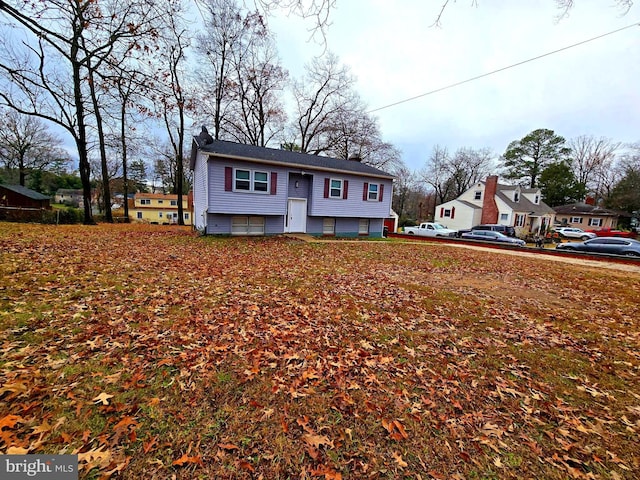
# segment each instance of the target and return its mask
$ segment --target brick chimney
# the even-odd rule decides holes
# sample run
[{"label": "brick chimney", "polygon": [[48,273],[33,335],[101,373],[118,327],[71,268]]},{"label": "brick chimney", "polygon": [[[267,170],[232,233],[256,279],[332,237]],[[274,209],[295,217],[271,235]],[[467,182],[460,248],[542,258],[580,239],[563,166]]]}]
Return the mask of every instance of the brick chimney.
[{"label": "brick chimney", "polygon": [[497,190],[498,176],[493,175],[487,177],[485,181],[485,186],[481,220],[481,224],[494,224],[498,223],[498,209],[495,201],[495,197]]}]

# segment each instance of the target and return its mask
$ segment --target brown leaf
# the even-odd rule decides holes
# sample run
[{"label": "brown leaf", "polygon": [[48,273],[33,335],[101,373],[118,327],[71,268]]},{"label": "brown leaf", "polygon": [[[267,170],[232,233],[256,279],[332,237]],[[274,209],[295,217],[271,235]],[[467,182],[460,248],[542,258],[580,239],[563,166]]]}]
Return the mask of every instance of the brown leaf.
[{"label": "brown leaf", "polygon": [[321,435],[309,434],[305,434],[300,438],[308,444],[318,449],[322,445],[326,445],[331,448],[335,448],[333,443],[327,436]]},{"label": "brown leaf", "polygon": [[24,423],[24,418],[23,420],[20,416],[14,415],[8,415],[0,419],[0,430],[5,427],[12,429],[14,428],[17,423]]},{"label": "brown leaf", "polygon": [[233,444],[227,443],[219,443],[217,446],[222,449],[228,451],[239,450],[239,447]]},{"label": "brown leaf", "polygon": [[392,452],[392,456],[398,465],[398,466],[401,469],[405,468],[409,465],[402,458],[401,454],[397,452]]},{"label": "brown leaf", "polygon": [[102,405],[109,405],[109,399],[113,397],[115,395],[111,395],[104,393],[106,392],[103,392],[91,400],[95,403],[102,403]]},{"label": "brown leaf", "polygon": [[174,461],[173,461],[172,465],[177,466],[183,466],[187,464],[196,464],[202,466],[203,464],[201,456],[190,456],[185,453],[178,459]]}]

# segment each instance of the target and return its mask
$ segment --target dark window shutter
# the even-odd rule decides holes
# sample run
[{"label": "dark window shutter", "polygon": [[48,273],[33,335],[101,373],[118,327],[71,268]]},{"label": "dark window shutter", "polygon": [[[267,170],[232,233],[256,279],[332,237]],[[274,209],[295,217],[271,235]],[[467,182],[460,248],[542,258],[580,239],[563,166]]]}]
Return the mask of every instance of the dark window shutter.
[{"label": "dark window shutter", "polygon": [[379,186],[379,201],[382,202],[383,200],[384,186],[385,185],[381,184]]},{"label": "dark window shutter", "polygon": [[225,191],[232,191],[232,183],[233,183],[232,179],[233,171],[232,167],[225,167]]},{"label": "dark window shutter", "polygon": [[363,201],[366,201],[368,198],[368,182],[366,182],[364,183],[363,194]]},{"label": "dark window shutter", "polygon": [[445,208],[441,207],[440,216],[440,218],[443,218],[444,213],[444,209]]},{"label": "dark window shutter", "polygon": [[454,219],[455,211],[455,207],[452,207],[451,210],[451,219]]},{"label": "dark window shutter", "polygon": [[270,188],[272,190],[270,191],[271,195],[276,195],[277,191],[277,172],[271,172],[271,184]]},{"label": "dark window shutter", "polygon": [[330,180],[329,178],[325,178],[324,183],[324,198],[329,198],[329,190]]},{"label": "dark window shutter", "polygon": [[349,184],[348,180],[344,180],[343,183],[343,199],[347,199],[348,195],[348,184]]}]

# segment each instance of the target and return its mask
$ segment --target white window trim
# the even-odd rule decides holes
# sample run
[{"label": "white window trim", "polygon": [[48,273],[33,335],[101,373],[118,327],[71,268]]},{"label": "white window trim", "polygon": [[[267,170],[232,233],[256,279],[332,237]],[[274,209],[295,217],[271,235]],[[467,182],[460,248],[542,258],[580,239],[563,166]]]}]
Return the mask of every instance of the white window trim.
[{"label": "white window trim", "polygon": [[[342,179],[334,178],[330,178],[329,181],[329,187],[328,198],[333,199],[343,199],[344,184],[344,180]],[[335,189],[332,185],[334,181],[340,182],[339,193],[339,195],[337,196],[332,195],[332,191]]]},{"label": "white window trim", "polygon": [[[265,194],[270,194],[271,184],[271,180],[269,172],[261,170],[255,170],[244,168],[233,168],[233,185],[232,192],[246,193]],[[237,171],[249,172],[249,190],[241,189],[237,189],[236,187],[238,179],[236,175],[237,175]],[[261,173],[266,175],[266,182],[258,181],[262,184],[266,183],[266,190],[255,190],[255,186],[256,182],[255,177],[256,173]],[[246,181],[248,180],[242,179],[240,181]]]},{"label": "white window trim", "polygon": [[576,223],[581,224],[582,222],[582,217],[570,217],[570,219],[569,223],[573,224]]},{"label": "white window trim", "polygon": [[588,224],[588,226],[598,227],[602,227],[604,223],[602,218],[590,218]]},{"label": "white window trim", "polygon": [[[374,183],[370,183],[368,184],[367,197],[367,201],[378,201],[379,198],[380,184]],[[374,192],[373,193],[371,189],[373,185],[374,186],[376,187],[376,191]],[[374,195],[373,199],[372,195]]]},{"label": "white window trim", "polygon": [[474,200],[481,200],[482,198],[482,191],[480,190],[474,192]]},{"label": "white window trim", "polygon": [[446,218],[450,218],[451,216],[451,209],[444,209],[443,213],[443,217]]}]

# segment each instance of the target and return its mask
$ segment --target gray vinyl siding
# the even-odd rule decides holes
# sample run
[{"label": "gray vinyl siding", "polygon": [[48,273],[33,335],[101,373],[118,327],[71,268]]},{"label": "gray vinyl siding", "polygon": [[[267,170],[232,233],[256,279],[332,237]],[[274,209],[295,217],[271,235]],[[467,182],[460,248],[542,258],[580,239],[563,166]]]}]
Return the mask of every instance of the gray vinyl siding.
[{"label": "gray vinyl siding", "polygon": [[[391,208],[392,188],[391,181],[357,176],[318,172],[314,172],[312,184],[312,192],[309,212],[311,216],[366,218],[385,218],[389,216]],[[347,199],[324,198],[324,192],[325,178],[348,180],[348,194]],[[363,201],[364,182],[384,185],[383,194],[383,201]]]},{"label": "gray vinyl siding", "polygon": [[[359,234],[359,224],[360,218],[339,218],[327,216],[326,218],[335,218],[335,237],[362,237]],[[307,233],[311,235],[318,236],[323,235],[323,221],[325,217],[309,217],[307,224]],[[369,237],[382,237],[384,223],[384,219],[375,219],[369,219]]]},{"label": "gray vinyl siding", "polygon": [[[216,235],[230,235],[231,233],[232,217],[236,215],[213,214],[209,214],[207,220],[208,225],[206,233]],[[263,216],[265,219],[265,235],[274,235],[283,233],[284,216]],[[260,216],[262,215],[250,215],[253,216]]]},{"label": "gray vinyl siding", "polygon": [[207,191],[207,156],[200,153],[196,159],[193,177],[193,193],[194,209],[192,221],[196,229],[201,229],[205,228],[206,220],[206,211],[208,206]]},{"label": "gray vinyl siding", "polygon": [[[311,176],[307,174],[302,175],[298,172],[290,172],[288,175],[289,178],[288,183],[288,198],[301,198],[310,199],[310,192]],[[298,187],[296,187],[296,182],[298,183]]]},{"label": "gray vinyl siding", "polygon": [[[208,212],[213,213],[240,214],[249,215],[285,215],[287,204],[287,194],[288,170],[284,168],[275,166],[254,164],[247,162],[228,160],[224,162],[209,160],[208,164],[209,172],[208,178],[209,197]],[[241,192],[225,191],[225,167],[237,168],[267,172],[270,178],[271,171],[277,173],[277,183],[276,194],[264,193]]]}]

